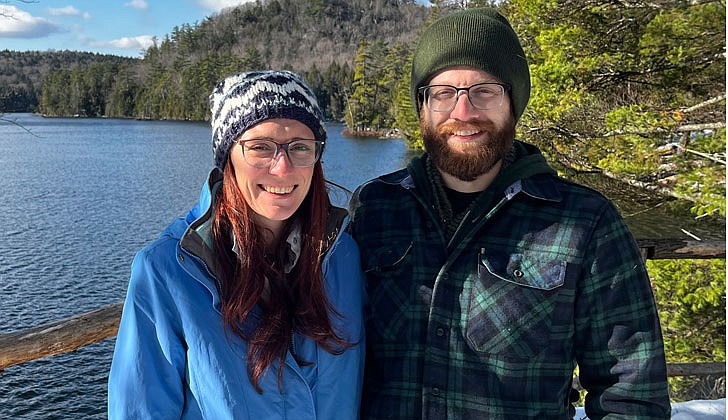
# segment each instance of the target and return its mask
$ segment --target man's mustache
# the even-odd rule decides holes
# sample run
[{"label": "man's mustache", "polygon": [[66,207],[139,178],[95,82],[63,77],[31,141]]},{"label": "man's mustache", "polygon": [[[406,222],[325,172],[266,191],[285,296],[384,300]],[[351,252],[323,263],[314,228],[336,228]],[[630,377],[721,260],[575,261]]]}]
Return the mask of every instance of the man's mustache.
[{"label": "man's mustache", "polygon": [[466,131],[489,132],[495,131],[496,127],[492,122],[488,121],[466,122],[453,121],[442,125],[436,129],[436,133],[440,136],[454,134],[455,132]]}]

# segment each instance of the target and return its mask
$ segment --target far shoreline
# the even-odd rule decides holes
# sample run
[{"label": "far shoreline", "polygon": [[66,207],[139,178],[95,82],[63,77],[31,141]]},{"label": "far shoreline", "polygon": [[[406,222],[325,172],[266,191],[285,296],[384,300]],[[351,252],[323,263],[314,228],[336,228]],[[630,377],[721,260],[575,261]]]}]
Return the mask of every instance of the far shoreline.
[{"label": "far shoreline", "polygon": [[346,128],[340,133],[344,136],[354,138],[367,138],[390,139],[401,139],[402,137],[398,129],[372,129],[366,128],[362,130],[354,130]]}]

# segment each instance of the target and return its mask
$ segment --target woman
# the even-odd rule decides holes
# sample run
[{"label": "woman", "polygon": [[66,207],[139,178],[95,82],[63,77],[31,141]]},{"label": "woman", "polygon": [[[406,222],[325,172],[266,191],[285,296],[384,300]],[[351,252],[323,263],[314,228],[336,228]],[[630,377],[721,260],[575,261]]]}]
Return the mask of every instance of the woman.
[{"label": "woman", "polygon": [[157,240],[144,248],[135,258],[109,378],[109,417],[113,419],[284,419],[352,419],[358,416],[364,354],[362,319],[363,276],[360,270],[358,248],[342,226],[347,211],[330,206],[320,158],[327,140],[321,112],[309,87],[295,73],[269,71],[235,74],[218,83],[210,98],[215,166],[196,206],[185,218],[174,221]]}]

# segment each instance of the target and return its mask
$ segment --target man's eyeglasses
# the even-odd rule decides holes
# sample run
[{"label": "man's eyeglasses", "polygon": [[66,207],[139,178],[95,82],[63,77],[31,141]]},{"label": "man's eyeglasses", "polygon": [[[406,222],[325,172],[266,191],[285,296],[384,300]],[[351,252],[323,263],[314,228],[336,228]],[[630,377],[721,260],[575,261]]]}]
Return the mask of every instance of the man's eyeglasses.
[{"label": "man's eyeglasses", "polygon": [[448,85],[430,85],[421,87],[417,90],[424,98],[424,102],[429,109],[436,112],[449,112],[454,109],[462,91],[466,92],[468,99],[473,107],[480,110],[484,110],[497,109],[502,105],[505,92],[510,90],[510,86],[507,84],[491,82],[487,82],[460,88]]},{"label": "man's eyeglasses", "polygon": [[245,161],[252,166],[258,168],[265,168],[270,166],[283,149],[291,164],[295,167],[312,167],[320,157],[322,153],[324,142],[322,141],[306,139],[295,140],[284,144],[277,143],[271,140],[257,139],[239,140]]}]

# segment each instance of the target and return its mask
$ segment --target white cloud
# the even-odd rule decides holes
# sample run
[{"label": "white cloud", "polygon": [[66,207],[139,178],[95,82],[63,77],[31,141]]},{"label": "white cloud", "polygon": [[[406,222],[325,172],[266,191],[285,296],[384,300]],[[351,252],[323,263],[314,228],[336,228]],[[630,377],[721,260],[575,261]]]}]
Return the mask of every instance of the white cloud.
[{"label": "white cloud", "polygon": [[79,10],[72,6],[65,6],[67,7],[59,8],[49,8],[48,10],[49,14],[53,15],[54,16],[76,16],[82,14]]},{"label": "white cloud", "polygon": [[238,5],[254,1],[255,0],[197,0],[199,5],[209,10],[215,11],[219,11],[226,8],[234,7]]},{"label": "white cloud", "polygon": [[82,12],[73,6],[69,6],[71,5],[61,8],[48,8],[49,14],[55,16],[80,16],[87,20],[91,18],[91,15],[87,12]]},{"label": "white cloud", "polygon": [[133,0],[130,2],[125,4],[126,7],[130,7],[142,10],[146,10],[150,7],[146,0]]},{"label": "white cloud", "polygon": [[54,33],[64,31],[62,27],[46,19],[32,16],[32,15],[14,6],[0,5],[0,38],[42,38]]},{"label": "white cloud", "polygon": [[151,35],[139,35],[141,36],[129,37],[124,37],[109,41],[89,41],[88,45],[93,47],[102,48],[112,48],[132,50],[140,50],[149,48],[154,43],[154,37]]}]

